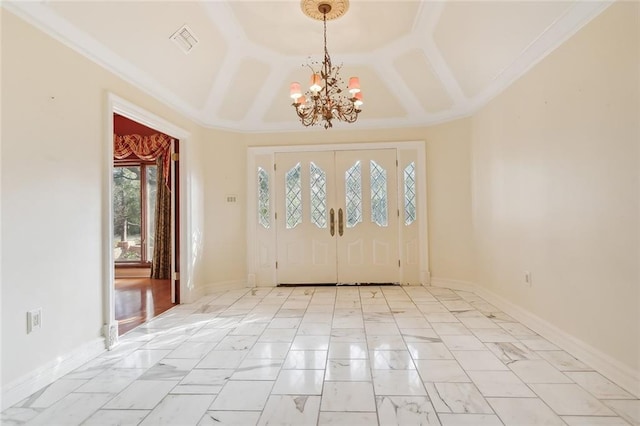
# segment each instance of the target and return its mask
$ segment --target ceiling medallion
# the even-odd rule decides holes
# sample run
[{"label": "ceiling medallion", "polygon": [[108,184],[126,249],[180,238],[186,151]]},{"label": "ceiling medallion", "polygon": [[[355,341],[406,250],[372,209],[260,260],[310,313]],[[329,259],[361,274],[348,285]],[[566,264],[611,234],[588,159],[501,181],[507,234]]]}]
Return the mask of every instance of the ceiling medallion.
[{"label": "ceiling medallion", "polygon": [[300,82],[292,82],[290,88],[290,93],[296,113],[304,126],[323,125],[325,129],[332,127],[332,120],[337,119],[345,122],[352,123],[356,121],[361,110],[362,96],[358,77],[349,77],[348,95],[343,92],[344,83],[339,75],[342,65],[333,66],[327,48],[327,37],[326,22],[330,19],[335,19],[343,15],[348,9],[348,0],[301,0],[301,7],[304,13],[311,18],[323,21],[324,35],[324,58],[321,64],[316,61],[305,64],[311,71],[310,88],[302,95]]},{"label": "ceiling medallion", "polygon": [[331,20],[339,18],[345,13],[346,13],[349,7],[349,0],[301,0],[301,8],[304,14],[313,19],[323,21],[325,14],[321,11],[320,6],[324,4],[329,6],[329,10],[326,14],[326,20]]}]

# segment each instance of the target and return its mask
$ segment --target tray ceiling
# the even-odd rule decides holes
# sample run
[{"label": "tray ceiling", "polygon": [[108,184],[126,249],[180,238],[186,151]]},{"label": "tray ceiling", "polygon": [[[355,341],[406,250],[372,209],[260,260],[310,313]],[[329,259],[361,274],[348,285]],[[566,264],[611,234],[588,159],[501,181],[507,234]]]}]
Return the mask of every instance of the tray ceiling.
[{"label": "tray ceiling", "polygon": [[[322,60],[322,23],[304,15],[297,0],[235,1],[90,1],[2,2],[3,6],[204,126],[247,132],[297,131],[303,129],[290,105],[289,82],[298,80],[306,87],[310,72],[304,66],[310,59]],[[328,49],[334,64],[343,63],[341,75],[345,81],[353,74],[360,77],[365,103],[357,123],[348,125],[337,124],[337,128],[377,128],[425,126],[469,115],[489,101],[608,6],[610,1],[403,1],[351,0],[349,10],[341,18],[327,22]],[[171,39],[171,35],[186,24],[199,41],[187,55]]]}]

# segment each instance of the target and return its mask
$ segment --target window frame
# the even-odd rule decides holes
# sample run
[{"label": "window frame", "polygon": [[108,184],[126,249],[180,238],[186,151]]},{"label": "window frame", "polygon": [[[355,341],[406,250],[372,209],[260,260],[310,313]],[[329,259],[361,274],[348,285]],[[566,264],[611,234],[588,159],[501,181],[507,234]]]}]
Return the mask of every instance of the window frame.
[{"label": "window frame", "polygon": [[[133,156],[123,159],[114,159],[113,166],[113,170],[122,167],[140,166],[140,196],[141,204],[140,209],[141,213],[140,226],[141,250],[140,260],[122,260],[114,259],[114,264],[116,268],[120,267],[137,268],[147,268],[151,266],[152,258],[147,259],[148,244],[147,225],[148,218],[147,205],[147,194],[148,190],[147,181],[147,166],[157,166],[156,161],[148,161],[139,159]],[[158,185],[163,184],[158,177]]]}]

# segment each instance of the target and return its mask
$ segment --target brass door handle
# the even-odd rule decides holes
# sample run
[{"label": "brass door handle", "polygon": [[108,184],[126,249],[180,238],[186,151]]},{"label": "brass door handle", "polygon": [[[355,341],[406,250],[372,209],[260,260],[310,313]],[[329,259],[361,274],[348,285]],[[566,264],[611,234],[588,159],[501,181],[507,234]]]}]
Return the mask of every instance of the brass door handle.
[{"label": "brass door handle", "polygon": [[331,208],[329,213],[330,217],[329,219],[330,221],[330,235],[333,236],[335,235],[335,212],[333,208]]},{"label": "brass door handle", "polygon": [[343,210],[340,208],[338,212],[338,230],[339,236],[342,236],[344,231],[343,226]]}]

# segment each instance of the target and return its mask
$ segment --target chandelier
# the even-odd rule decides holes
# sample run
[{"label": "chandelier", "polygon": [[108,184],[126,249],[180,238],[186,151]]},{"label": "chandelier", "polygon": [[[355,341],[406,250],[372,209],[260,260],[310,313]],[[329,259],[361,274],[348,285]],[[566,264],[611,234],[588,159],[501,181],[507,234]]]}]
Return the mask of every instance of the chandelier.
[{"label": "chandelier", "polygon": [[[343,92],[344,83],[339,75],[342,65],[333,67],[327,48],[327,38],[326,23],[329,13],[329,20],[342,15],[348,6],[348,0],[341,0],[337,2],[329,0],[302,0],[301,5],[304,13],[315,19],[322,19],[324,28],[324,59],[321,64],[316,61],[306,64],[311,71],[310,88],[302,95],[300,82],[292,82],[290,86],[290,96],[293,100],[292,106],[304,126],[323,125],[325,129],[332,128],[332,120],[336,119],[343,122],[352,123],[356,121],[363,101],[358,77],[350,77],[348,85],[348,95]],[[337,4],[337,6],[332,15],[332,4]],[[313,9],[317,5],[317,12]]]}]

